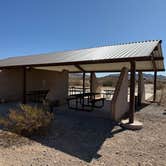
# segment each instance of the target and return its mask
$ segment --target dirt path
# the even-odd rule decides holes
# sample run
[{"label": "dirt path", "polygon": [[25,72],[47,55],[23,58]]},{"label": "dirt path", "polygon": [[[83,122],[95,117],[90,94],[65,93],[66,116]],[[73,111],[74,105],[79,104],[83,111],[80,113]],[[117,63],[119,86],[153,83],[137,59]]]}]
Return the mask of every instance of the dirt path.
[{"label": "dirt path", "polygon": [[60,165],[67,166],[71,165],[74,166],[91,165],[95,166],[99,165],[128,166],[152,166],[150,165],[159,166],[166,166],[166,112],[164,108],[154,104],[144,108],[139,112],[136,113],[136,118],[144,123],[144,128],[139,131],[131,131],[123,130],[119,127],[114,127],[108,120],[84,116],[77,114],[68,114],[64,116],[63,114],[59,113],[53,129],[48,137],[37,137],[32,140],[1,131],[0,134],[0,166],[16,166],[21,165],[26,166],[47,165],[51,166],[55,165],[62,166]]}]

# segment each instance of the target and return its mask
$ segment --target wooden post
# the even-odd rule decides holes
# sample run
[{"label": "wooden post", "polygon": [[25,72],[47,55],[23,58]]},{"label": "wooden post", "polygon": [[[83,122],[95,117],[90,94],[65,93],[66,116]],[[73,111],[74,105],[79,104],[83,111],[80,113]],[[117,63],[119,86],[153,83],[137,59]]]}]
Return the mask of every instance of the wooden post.
[{"label": "wooden post", "polygon": [[83,109],[84,111],[84,107],[85,101],[84,100],[85,88],[85,72],[83,72]]},{"label": "wooden post", "polygon": [[83,72],[83,94],[85,94],[85,72]]},{"label": "wooden post", "polygon": [[135,66],[135,61],[131,61],[130,66],[131,66],[130,69],[130,110],[129,119],[129,123],[133,123],[134,121],[135,106],[135,73],[136,67],[135,69],[136,64]]},{"label": "wooden post", "polygon": [[23,67],[23,88],[22,101],[23,104],[26,104],[26,67]]},{"label": "wooden post", "polygon": [[93,80],[92,76],[93,74],[93,72],[91,72],[90,75],[90,93],[92,93]]},{"label": "wooden post", "polygon": [[157,71],[154,71],[154,87],[153,98],[153,102],[157,101],[156,100],[156,93],[157,79]]}]

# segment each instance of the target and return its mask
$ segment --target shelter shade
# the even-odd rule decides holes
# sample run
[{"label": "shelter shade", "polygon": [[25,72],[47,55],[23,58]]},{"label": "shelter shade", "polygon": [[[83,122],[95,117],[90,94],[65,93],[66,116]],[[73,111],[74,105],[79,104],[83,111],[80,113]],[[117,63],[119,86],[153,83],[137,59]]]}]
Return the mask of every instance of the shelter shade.
[{"label": "shelter shade", "polygon": [[8,58],[0,60],[0,69],[8,68],[29,67],[33,67],[38,69],[49,70],[60,71],[67,70],[70,72],[75,72],[86,71],[84,72],[93,71],[110,71],[108,72],[121,71],[121,67],[127,67],[130,71],[130,62],[135,60],[136,64],[136,71],[151,71],[155,70],[157,71],[161,71],[165,70],[164,67],[162,51],[161,46],[161,40],[153,40],[151,41],[137,42],[107,46],[92,48],[61,52],[26,56]]}]

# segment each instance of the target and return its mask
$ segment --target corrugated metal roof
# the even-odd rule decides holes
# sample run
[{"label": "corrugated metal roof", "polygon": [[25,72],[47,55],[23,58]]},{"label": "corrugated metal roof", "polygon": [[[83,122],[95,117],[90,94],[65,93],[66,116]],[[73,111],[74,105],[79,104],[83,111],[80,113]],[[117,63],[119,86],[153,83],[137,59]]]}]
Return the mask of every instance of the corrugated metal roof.
[{"label": "corrugated metal roof", "polygon": [[[57,65],[64,64],[56,70],[67,69],[70,71],[78,71],[78,70],[73,64],[77,62],[81,63],[86,62],[97,62],[104,60],[125,59],[133,58],[150,57],[153,50],[160,45],[160,41],[158,40],[153,40],[151,41],[138,42],[123,44],[117,45],[107,46],[92,48],[77,50],[61,52],[45,54],[27,56],[17,57],[8,58],[0,61],[0,67],[22,66],[41,65],[47,64],[49,67],[49,64],[53,64]],[[157,57],[162,57],[162,54],[160,49],[158,49],[154,56]],[[158,66],[161,70],[165,68],[164,67],[163,63],[158,64]],[[66,67],[65,65],[69,65],[69,62],[70,66]],[[152,67],[147,68],[152,70]],[[112,66],[111,70],[115,70],[113,68]],[[94,69],[94,65],[93,67],[93,71]],[[116,69],[118,68],[116,65]],[[85,64],[84,67],[86,67]],[[120,68],[121,64],[119,67]],[[137,65],[140,66],[142,65]]]}]

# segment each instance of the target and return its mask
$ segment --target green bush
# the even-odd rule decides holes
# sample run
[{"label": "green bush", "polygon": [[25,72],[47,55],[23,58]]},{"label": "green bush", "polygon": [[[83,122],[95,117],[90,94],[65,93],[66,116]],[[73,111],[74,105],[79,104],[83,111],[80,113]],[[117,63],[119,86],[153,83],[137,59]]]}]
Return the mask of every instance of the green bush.
[{"label": "green bush", "polygon": [[43,132],[45,133],[50,125],[53,119],[53,114],[42,108],[39,108],[36,106],[33,107],[29,105],[22,105],[22,104],[16,109],[10,109],[9,112],[8,116],[3,118],[2,116],[0,119],[0,123],[4,128],[8,130],[16,133],[22,135],[26,136],[30,136],[37,133],[38,134],[43,134]]}]

